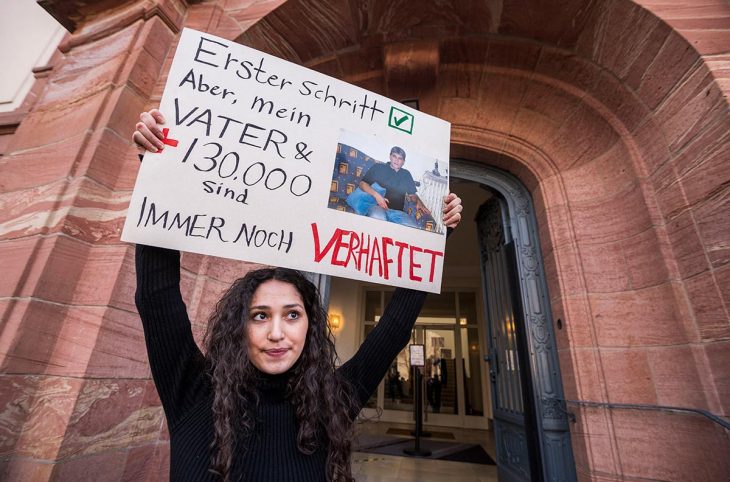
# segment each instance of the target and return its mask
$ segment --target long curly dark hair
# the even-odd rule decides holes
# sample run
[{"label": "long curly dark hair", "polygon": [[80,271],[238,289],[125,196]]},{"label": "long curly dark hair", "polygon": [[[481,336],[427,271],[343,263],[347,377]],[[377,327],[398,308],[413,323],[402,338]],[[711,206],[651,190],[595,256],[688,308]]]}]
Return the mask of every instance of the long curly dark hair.
[{"label": "long curly dark hair", "polygon": [[266,281],[275,280],[289,283],[295,287],[301,296],[307,313],[309,324],[304,347],[299,359],[292,368],[287,388],[287,397],[294,406],[298,425],[298,449],[305,454],[313,454],[320,443],[327,443],[327,481],[353,481],[350,463],[353,418],[357,411],[352,388],[335,370],[336,353],[332,336],[317,288],[299,272],[282,268],[265,268],[252,271],[233,283],[217,304],[211,316],[205,339],[207,364],[213,388],[214,440],[212,444],[212,470],[228,481],[232,464],[234,445],[244,444],[253,431],[259,396],[257,385],[258,372],[249,359],[246,347],[246,327],[248,320],[250,303],[257,288]]}]

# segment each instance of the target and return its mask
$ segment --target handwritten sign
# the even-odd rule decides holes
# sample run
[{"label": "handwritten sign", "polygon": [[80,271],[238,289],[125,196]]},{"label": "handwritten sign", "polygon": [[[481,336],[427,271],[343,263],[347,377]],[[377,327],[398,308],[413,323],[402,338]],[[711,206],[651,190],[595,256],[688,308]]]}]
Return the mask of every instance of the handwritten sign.
[{"label": "handwritten sign", "polygon": [[441,220],[442,198],[448,192],[449,124],[374,93],[252,49],[194,30],[183,30],[159,109],[166,117],[163,152],[145,154],[121,237],[125,241],[158,246],[436,292],[440,290],[446,232]]}]

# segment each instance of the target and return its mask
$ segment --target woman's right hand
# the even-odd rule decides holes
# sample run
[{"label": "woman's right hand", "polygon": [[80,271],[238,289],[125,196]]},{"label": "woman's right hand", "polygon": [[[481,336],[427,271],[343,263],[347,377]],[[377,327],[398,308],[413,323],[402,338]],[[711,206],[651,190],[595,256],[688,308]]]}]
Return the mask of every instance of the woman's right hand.
[{"label": "woman's right hand", "polygon": [[152,110],[140,113],[140,121],[135,125],[136,129],[132,136],[133,141],[141,148],[154,153],[161,151],[164,147],[164,143],[161,141],[165,138],[159,125],[165,123],[164,115],[157,109]]}]

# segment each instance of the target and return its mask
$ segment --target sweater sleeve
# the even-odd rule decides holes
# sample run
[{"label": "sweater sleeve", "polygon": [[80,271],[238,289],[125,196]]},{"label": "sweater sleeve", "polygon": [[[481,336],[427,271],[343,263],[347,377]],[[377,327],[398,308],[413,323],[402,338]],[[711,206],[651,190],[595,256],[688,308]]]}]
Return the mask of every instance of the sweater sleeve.
[{"label": "sweater sleeve", "polygon": [[205,382],[204,373],[204,359],[194,340],[190,322],[180,290],[180,253],[177,251],[142,245],[136,245],[136,262],[137,288],[135,298],[138,311],[142,321],[150,366],[155,384],[171,429],[197,401],[198,397],[206,391],[200,389]]},{"label": "sweater sleeve", "polygon": [[425,301],[426,293],[414,290],[400,288],[395,291],[380,320],[376,326],[368,335],[354,356],[340,368],[340,373],[354,386],[356,398],[362,408],[380,382],[385,375],[392,362],[409,341],[411,337],[411,331]]}]

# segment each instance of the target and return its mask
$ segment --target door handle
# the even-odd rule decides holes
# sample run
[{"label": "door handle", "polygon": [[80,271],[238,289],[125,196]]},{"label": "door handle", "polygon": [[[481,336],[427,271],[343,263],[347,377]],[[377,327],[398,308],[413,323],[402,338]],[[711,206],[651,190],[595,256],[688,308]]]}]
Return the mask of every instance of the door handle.
[{"label": "door handle", "polygon": [[484,361],[490,364],[490,369],[493,370],[498,370],[498,359],[496,351],[492,350],[489,354],[484,356]]},{"label": "door handle", "polygon": [[495,350],[491,350],[489,355],[484,355],[484,359],[489,365],[489,371],[490,379],[492,383],[496,382],[497,373],[498,369],[497,354]]}]

